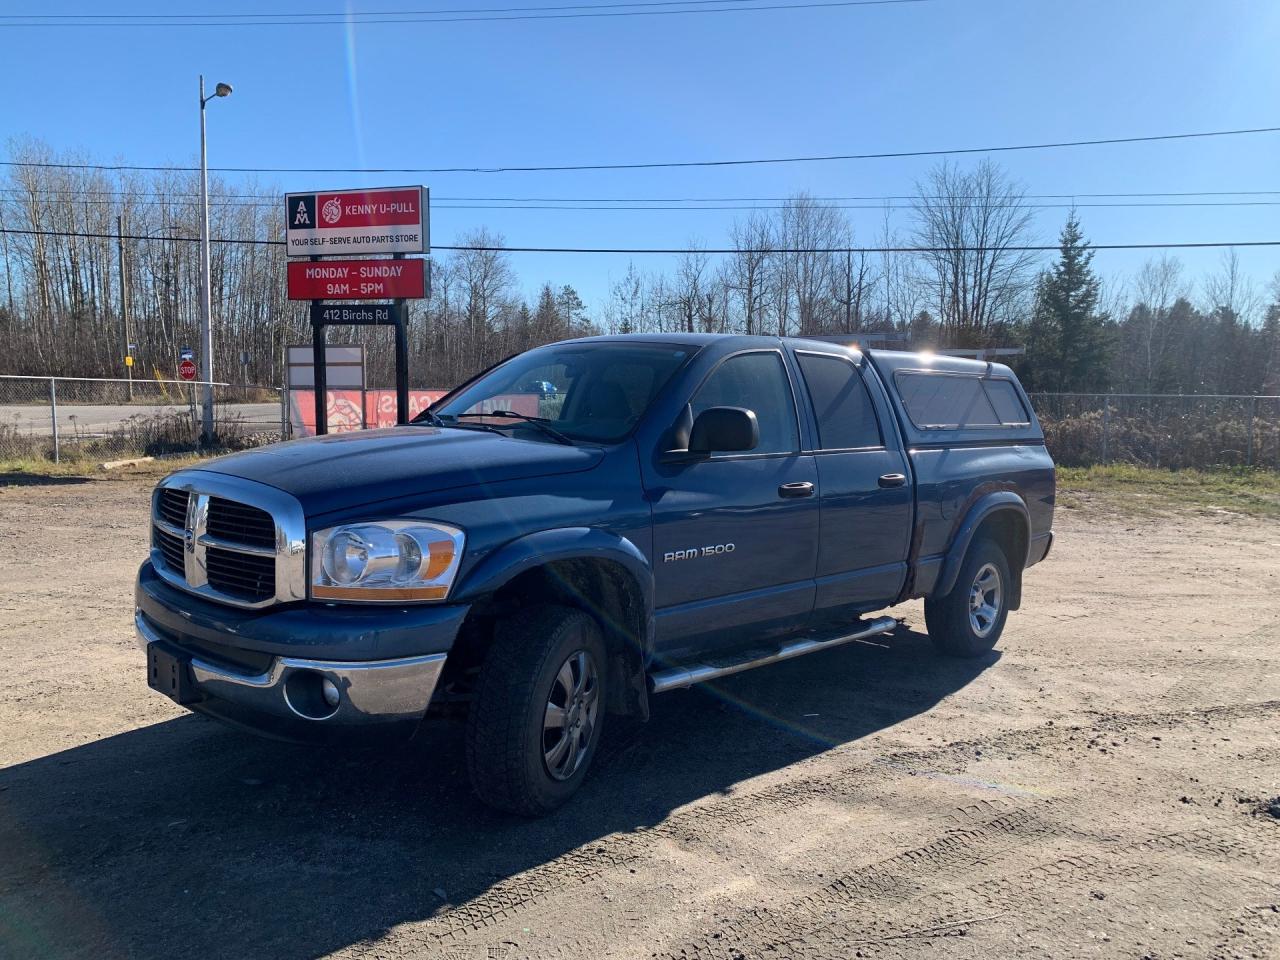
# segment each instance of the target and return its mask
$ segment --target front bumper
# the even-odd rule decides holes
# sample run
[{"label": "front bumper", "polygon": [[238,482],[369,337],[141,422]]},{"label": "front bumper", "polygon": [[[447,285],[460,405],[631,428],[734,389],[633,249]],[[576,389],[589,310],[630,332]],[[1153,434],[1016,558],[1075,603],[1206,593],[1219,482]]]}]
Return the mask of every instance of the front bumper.
[{"label": "front bumper", "polygon": [[[160,578],[148,562],[140,570],[135,596],[135,630],[144,651],[154,645],[180,661],[189,678],[182,705],[270,735],[302,740],[334,729],[420,721],[429,706],[451,647],[469,607],[463,605],[364,607],[312,604],[254,610],[231,609],[176,589]],[[322,697],[322,683],[327,680],[338,693],[336,705]]]},{"label": "front bumper", "polygon": [[[383,661],[349,662],[276,657],[266,671],[258,674],[245,673],[190,655],[188,667],[195,687],[203,697],[221,701],[233,707],[286,721],[311,721],[339,726],[417,720],[425,714],[446,659],[445,653]],[[135,627],[139,645],[145,650],[152,642],[181,652],[181,647],[169,642],[140,610],[135,612]],[[332,682],[340,695],[336,707],[315,696],[317,684],[326,679]],[[197,709],[203,701],[194,701]]]}]

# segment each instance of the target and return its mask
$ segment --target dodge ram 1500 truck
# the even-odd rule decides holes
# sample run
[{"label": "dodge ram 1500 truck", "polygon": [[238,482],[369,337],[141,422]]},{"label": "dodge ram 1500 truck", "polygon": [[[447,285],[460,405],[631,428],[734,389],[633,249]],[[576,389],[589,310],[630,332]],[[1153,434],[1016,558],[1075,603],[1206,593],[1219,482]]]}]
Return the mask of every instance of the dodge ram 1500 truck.
[{"label": "dodge ram 1500 truck", "polygon": [[581,785],[610,713],[647,717],[651,695],[895,629],[897,619],[870,613],[923,597],[928,633],[942,653],[973,658],[991,650],[1021,598],[1022,572],[1050,551],[1056,478],[1040,426],[1018,381],[1004,365],[921,353],[861,351],[832,341],[766,337],[656,334],[591,338],[551,344],[508,359],[452,391],[407,426],[292,441],[215,460],[164,478],[153,493],[150,554],[137,578],[135,618],[151,685],[187,708],[265,733],[296,739],[338,729],[415,728],[435,715],[466,714],[466,761],[476,795],[497,808],[536,816],[558,807]]}]

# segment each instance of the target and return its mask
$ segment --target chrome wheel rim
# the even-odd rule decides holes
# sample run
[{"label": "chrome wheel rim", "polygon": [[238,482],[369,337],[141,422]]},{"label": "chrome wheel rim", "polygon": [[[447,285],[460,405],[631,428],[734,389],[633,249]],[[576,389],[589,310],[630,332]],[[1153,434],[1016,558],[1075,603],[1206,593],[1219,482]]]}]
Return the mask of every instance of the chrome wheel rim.
[{"label": "chrome wheel rim", "polygon": [[599,679],[594,657],[584,649],[571,654],[560,667],[553,681],[544,712],[543,737],[544,762],[548,773],[553,779],[562,781],[571,778],[583,764],[597,723],[599,703]]},{"label": "chrome wheel rim", "polygon": [[999,571],[993,564],[987,563],[978,570],[970,590],[969,601],[969,617],[971,628],[977,637],[985,638],[994,628],[1000,613],[1002,600],[1002,585]]}]

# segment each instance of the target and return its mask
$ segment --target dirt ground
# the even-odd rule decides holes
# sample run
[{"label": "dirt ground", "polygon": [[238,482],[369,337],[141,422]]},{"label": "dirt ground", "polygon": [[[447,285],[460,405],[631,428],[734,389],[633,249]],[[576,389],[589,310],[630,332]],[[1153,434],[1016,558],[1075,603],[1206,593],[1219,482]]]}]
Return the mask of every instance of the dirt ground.
[{"label": "dirt ground", "polygon": [[855,645],[655,699],[652,723],[610,729],[593,775],[573,804],[545,821],[527,822],[492,815],[467,795],[457,729],[439,728],[408,747],[316,750],[261,741],[184,712],[147,689],[131,626],[131,581],[146,544],[146,483],[62,480],[0,488],[0,957],[24,958],[513,958],[1280,957],[1280,821],[1266,806],[1280,791],[1280,522],[1222,514],[1135,518],[1086,498],[1059,516],[1054,554],[1028,574],[1023,610],[1011,616],[999,654],[977,664],[939,659],[931,652],[917,604],[905,608],[909,626],[881,643]]}]

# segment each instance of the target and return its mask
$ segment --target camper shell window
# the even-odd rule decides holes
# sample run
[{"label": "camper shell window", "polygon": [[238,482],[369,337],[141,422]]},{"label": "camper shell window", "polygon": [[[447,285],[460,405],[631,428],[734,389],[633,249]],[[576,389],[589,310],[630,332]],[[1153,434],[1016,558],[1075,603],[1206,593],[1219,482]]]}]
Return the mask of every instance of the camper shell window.
[{"label": "camper shell window", "polygon": [[1010,380],[934,371],[898,371],[895,376],[895,383],[903,405],[916,428],[923,430],[962,429],[997,429],[1003,427],[1023,427],[1029,425],[1030,418],[1020,394]]}]

